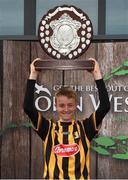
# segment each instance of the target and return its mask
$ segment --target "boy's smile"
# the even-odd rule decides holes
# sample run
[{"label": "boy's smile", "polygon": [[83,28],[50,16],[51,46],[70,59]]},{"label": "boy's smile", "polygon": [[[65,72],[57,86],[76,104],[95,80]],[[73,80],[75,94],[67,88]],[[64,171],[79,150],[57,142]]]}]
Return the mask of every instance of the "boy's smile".
[{"label": "boy's smile", "polygon": [[59,115],[60,120],[63,121],[72,121],[74,113],[76,109],[76,103],[75,99],[66,97],[67,96],[58,96],[56,102],[56,108]]}]

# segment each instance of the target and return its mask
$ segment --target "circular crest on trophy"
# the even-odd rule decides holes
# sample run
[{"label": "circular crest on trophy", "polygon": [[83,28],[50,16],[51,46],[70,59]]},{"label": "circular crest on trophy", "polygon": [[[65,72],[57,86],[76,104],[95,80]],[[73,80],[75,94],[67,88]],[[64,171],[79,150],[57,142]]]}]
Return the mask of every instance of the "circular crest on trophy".
[{"label": "circular crest on trophy", "polygon": [[87,14],[80,9],[79,9],[74,6],[70,6],[64,5],[65,6],[61,6],[55,7],[55,8],[48,11],[46,15],[43,16],[39,24],[38,33],[39,41],[41,45],[41,46],[47,54],[55,59],[73,59],[77,58],[83,54],[88,48],[90,45],[93,35],[93,29],[92,24]]}]

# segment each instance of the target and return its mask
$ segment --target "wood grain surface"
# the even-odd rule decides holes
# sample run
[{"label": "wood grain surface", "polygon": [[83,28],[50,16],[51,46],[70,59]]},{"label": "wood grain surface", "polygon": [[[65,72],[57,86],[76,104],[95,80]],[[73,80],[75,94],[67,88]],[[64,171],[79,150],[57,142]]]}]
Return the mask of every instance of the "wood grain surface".
[{"label": "wood grain surface", "polygon": [[[14,123],[18,125],[20,123],[25,120],[25,115],[23,112],[23,101],[25,85],[24,83],[27,77],[28,73],[26,69],[27,65],[29,64],[29,60],[30,56],[29,51],[26,51],[26,49],[29,49],[29,44],[31,44],[26,42],[10,41],[4,41],[3,46],[3,95],[2,100],[3,98],[2,117],[2,129],[3,129],[9,125],[10,123]],[[25,129],[15,129],[11,130],[11,129],[4,133],[2,137],[1,158],[1,178],[18,178],[20,177],[29,178],[29,170],[30,164],[28,163],[30,158],[29,147],[30,147],[29,134],[29,130]]]},{"label": "wood grain surface", "polygon": [[[115,91],[115,92],[111,90],[110,92],[109,90],[109,95],[112,94],[114,98],[115,97],[123,97],[118,102],[122,104],[117,109],[123,112],[114,112],[114,101],[112,97],[111,104],[111,109],[110,111],[104,119],[100,133],[101,135],[108,136],[112,137],[113,136],[123,135],[128,136],[128,128],[127,130],[128,124],[128,118],[124,120],[119,119],[118,117],[128,117],[126,112],[124,112],[124,109],[128,109],[124,101],[127,97],[128,93],[122,90],[120,91]],[[102,69],[103,75],[108,74],[110,73],[112,69],[120,65],[124,60],[128,59],[128,44],[127,42],[124,42],[120,43],[108,43],[98,44],[98,60]],[[98,178],[103,178],[105,177],[111,179],[123,179],[128,178],[128,161],[126,160],[118,160],[111,157],[106,157],[98,155],[98,165],[97,170]],[[127,75],[123,76],[120,76],[114,77],[108,81],[106,81],[106,86],[114,86],[112,87],[121,86],[119,87],[128,86],[128,76]]]},{"label": "wood grain surface", "polygon": [[[31,41],[6,41],[6,40],[0,43],[0,52],[2,52],[0,56],[0,104],[0,127],[2,131],[11,123],[17,124],[17,126],[24,122],[29,122],[29,118],[25,114],[23,110],[23,102],[27,79],[30,71],[30,64],[32,60],[38,57],[45,59],[51,59],[41,48],[38,42]],[[32,129],[28,128],[19,127],[17,128],[8,129],[0,138],[0,177],[3,178],[15,179],[22,178],[29,178],[38,179],[42,178],[43,170],[43,143],[36,133]],[[83,70],[62,71],[52,70],[45,70],[40,73],[38,80],[38,84],[48,88],[51,94],[48,96],[53,104],[53,101],[53,97],[56,91],[54,88],[55,84],[58,87],[62,85],[71,85],[77,89],[78,101],[81,95],[83,102],[83,112],[77,111],[76,118],[79,119],[84,119],[90,115],[94,110],[94,108],[91,100],[89,94],[92,93],[97,102],[98,98],[97,92],[93,91],[90,92],[83,89],[89,86],[95,87],[95,82],[91,73]],[[110,73],[112,69],[120,65],[128,56],[128,42],[121,42],[119,43],[95,43],[91,45],[85,54],[80,57],[80,59],[87,59],[90,57],[96,58],[100,65],[103,76]],[[127,172],[128,172],[128,160],[119,160],[115,159],[110,156],[103,156],[91,151],[91,178],[98,178],[109,179],[113,178],[124,179],[128,178]],[[99,135],[104,136],[110,136],[124,135],[128,136],[128,121],[119,120],[118,117],[127,117],[127,112],[114,112],[114,97],[123,97],[118,101],[123,104],[117,107],[122,110],[127,109],[127,105],[124,101],[127,97],[127,92],[123,91],[108,92],[110,96],[112,93],[111,110],[104,119],[102,125]],[[105,82],[107,86],[128,86],[128,76],[117,76]],[[54,120],[58,118],[56,112],[53,112],[53,105],[50,108],[47,112],[41,112],[43,116],[50,119],[53,113]],[[43,108],[48,105],[47,103],[43,98],[39,105]],[[42,91],[39,95],[35,94],[35,98],[45,95]]]}]

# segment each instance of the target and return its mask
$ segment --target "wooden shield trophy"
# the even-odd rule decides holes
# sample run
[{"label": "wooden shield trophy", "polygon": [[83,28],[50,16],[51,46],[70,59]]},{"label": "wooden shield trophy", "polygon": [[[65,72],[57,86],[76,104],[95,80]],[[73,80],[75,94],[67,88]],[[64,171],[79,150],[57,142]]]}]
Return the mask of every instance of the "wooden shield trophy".
[{"label": "wooden shield trophy", "polygon": [[59,70],[80,69],[93,70],[94,66],[94,62],[89,60],[78,60],[78,57],[82,55],[88,48],[90,45],[92,39],[93,33],[93,29],[92,24],[88,16],[82,10],[77,8],[73,6],[69,6],[63,5],[65,6],[61,6],[55,7],[55,8],[48,11],[46,15],[43,16],[39,24],[38,33],[39,41],[43,50],[50,56],[53,58],[49,60],[38,60],[35,62],[35,66],[37,70],[46,69]]}]

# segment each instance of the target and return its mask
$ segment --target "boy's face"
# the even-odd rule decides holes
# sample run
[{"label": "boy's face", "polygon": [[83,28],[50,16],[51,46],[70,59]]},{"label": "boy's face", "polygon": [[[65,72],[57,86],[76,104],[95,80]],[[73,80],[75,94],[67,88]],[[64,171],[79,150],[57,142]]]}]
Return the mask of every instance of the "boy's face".
[{"label": "boy's face", "polygon": [[75,99],[66,97],[67,96],[58,96],[56,100],[56,108],[59,115],[60,120],[65,121],[71,121],[73,117],[74,113],[76,109],[76,103]]}]

